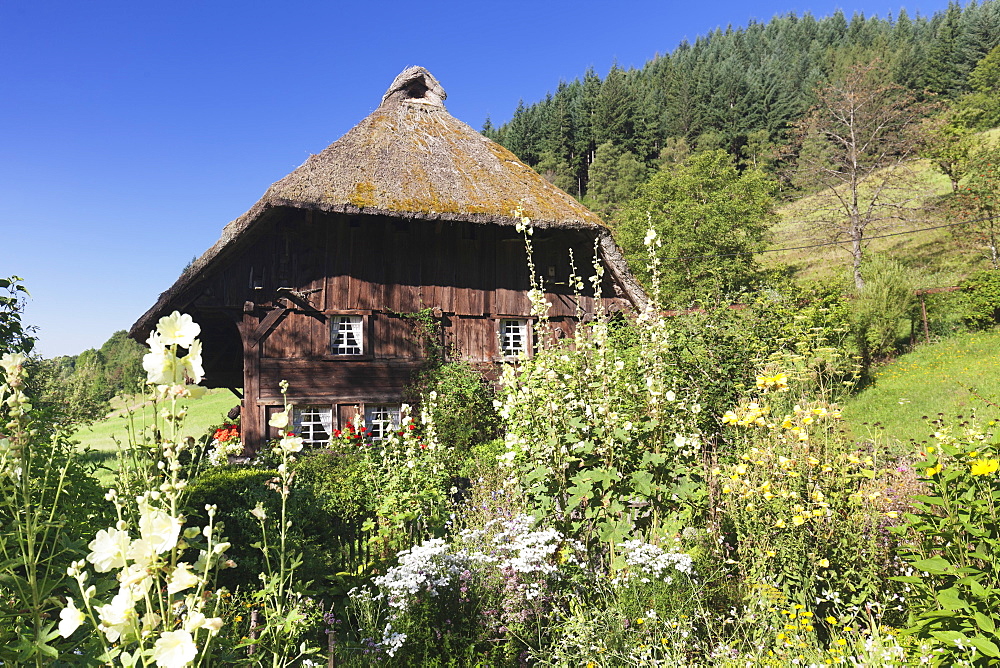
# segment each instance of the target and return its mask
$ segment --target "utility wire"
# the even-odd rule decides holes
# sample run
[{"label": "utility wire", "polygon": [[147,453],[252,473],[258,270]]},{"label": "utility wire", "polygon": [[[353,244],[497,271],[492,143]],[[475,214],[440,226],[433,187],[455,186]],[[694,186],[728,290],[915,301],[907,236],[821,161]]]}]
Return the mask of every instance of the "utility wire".
[{"label": "utility wire", "polygon": [[[750,252],[741,252],[722,254],[679,256],[660,258],[664,260],[683,260],[734,257],[745,255],[752,255],[808,249],[841,244],[850,243],[850,239],[817,243],[810,245],[763,250],[758,253]],[[990,216],[981,218],[973,219],[913,230],[909,230],[870,237],[867,237],[863,240],[868,241],[902,235],[914,234],[922,232],[991,220]],[[639,256],[634,259],[651,259],[645,256]]]}]

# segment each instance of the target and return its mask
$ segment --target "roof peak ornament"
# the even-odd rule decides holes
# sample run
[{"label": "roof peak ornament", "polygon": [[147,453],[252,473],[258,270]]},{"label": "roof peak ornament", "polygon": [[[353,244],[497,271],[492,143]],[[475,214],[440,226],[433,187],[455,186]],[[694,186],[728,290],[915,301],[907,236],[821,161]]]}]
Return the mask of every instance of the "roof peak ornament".
[{"label": "roof peak ornament", "polygon": [[448,96],[441,85],[433,75],[423,67],[409,67],[399,74],[392,83],[382,98],[382,106],[391,99],[396,99],[415,104],[423,104],[444,108],[443,100]]}]

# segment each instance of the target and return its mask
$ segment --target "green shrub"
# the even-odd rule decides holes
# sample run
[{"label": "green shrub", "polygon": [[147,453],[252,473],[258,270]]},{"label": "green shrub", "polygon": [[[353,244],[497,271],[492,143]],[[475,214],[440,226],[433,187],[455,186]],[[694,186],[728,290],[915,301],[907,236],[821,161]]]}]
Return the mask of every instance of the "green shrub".
[{"label": "green shrub", "polygon": [[989,328],[1000,322],[1000,271],[990,270],[985,270],[976,273],[967,278],[961,285],[966,308],[966,319],[973,328]]},{"label": "green shrub", "polygon": [[1000,637],[997,632],[996,611],[1000,605],[1000,514],[997,509],[1000,504],[1000,456],[991,428],[995,422],[982,426],[973,418],[952,426],[939,419],[934,422],[933,445],[926,446],[921,453],[924,459],[916,464],[927,493],[913,497],[913,512],[905,514],[906,525],[895,530],[909,542],[899,551],[913,573],[895,578],[907,584],[907,597],[911,612],[910,625],[905,632],[935,645],[942,665],[995,665],[1000,661]]},{"label": "green shrub", "polygon": [[899,336],[900,321],[911,316],[915,303],[912,273],[895,259],[873,254],[864,265],[865,285],[851,302],[851,324],[864,367],[868,369],[873,361],[887,356],[895,350]]},{"label": "green shrub", "polygon": [[362,530],[363,524],[374,516],[378,506],[379,491],[372,483],[372,479],[368,472],[369,461],[358,452],[333,447],[304,455],[295,462],[296,482],[300,492],[307,493],[326,522],[325,532],[328,538],[324,548],[333,572],[357,573],[359,568],[363,569],[370,563],[366,540],[367,534]]},{"label": "green shrub", "polygon": [[454,453],[458,458],[465,457],[474,445],[489,441],[498,435],[499,419],[493,404],[495,393],[480,371],[470,363],[457,361],[445,363],[424,371],[410,389],[413,401],[423,403],[420,398],[429,396],[431,392],[436,393],[436,400],[431,415],[439,442]]},{"label": "green shrub", "polygon": [[[259,581],[258,574],[266,570],[263,555],[255,545],[262,540],[259,522],[249,512],[260,503],[269,517],[280,517],[281,497],[274,489],[277,472],[273,470],[238,466],[222,466],[207,470],[188,486],[188,523],[193,524],[204,523],[207,518],[206,504],[217,505],[216,521],[224,524],[224,534],[232,546],[227,554],[236,562],[237,568],[220,571],[219,585],[232,589],[239,587],[256,587]],[[297,486],[292,489],[288,502],[289,519],[292,523],[290,553],[302,552],[303,564],[298,573],[303,581],[320,581],[330,570],[330,561],[323,546],[337,527],[332,526],[325,511],[316,504],[311,488]]]}]

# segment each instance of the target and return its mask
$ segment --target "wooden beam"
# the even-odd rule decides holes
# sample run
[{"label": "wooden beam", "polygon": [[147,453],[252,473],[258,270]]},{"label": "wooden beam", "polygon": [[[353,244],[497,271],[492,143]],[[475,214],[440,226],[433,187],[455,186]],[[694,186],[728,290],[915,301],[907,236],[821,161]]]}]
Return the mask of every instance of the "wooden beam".
[{"label": "wooden beam", "polygon": [[244,376],[243,388],[244,392],[241,414],[241,428],[244,446],[249,455],[255,453],[263,446],[266,433],[261,409],[257,402],[260,395],[260,360],[259,351],[252,345],[250,340],[258,325],[257,320],[252,313],[245,313],[239,328],[243,342]]},{"label": "wooden beam", "polygon": [[256,348],[262,339],[268,335],[282,317],[290,310],[284,306],[279,306],[270,312],[259,324],[252,333],[249,341],[251,348]]}]

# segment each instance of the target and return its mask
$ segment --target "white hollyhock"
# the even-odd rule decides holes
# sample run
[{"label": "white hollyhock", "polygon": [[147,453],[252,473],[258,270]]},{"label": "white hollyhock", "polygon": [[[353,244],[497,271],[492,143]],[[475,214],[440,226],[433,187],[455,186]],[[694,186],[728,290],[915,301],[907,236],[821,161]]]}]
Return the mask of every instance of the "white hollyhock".
[{"label": "white hollyhock", "polygon": [[290,454],[300,452],[303,448],[304,439],[301,437],[296,437],[293,433],[289,433],[281,439],[279,446],[283,451]]},{"label": "white hollyhock", "polygon": [[289,420],[289,414],[287,410],[272,415],[268,423],[272,427],[283,429],[287,427]]},{"label": "white hollyhock", "polygon": [[198,585],[200,582],[198,575],[192,572],[190,564],[182,563],[177,565],[170,576],[168,586],[168,593],[173,594]]},{"label": "white hollyhock", "polygon": [[125,557],[130,541],[128,533],[114,528],[98,531],[94,540],[87,545],[91,551],[86,560],[93,564],[96,572],[106,572],[114,568],[124,567],[126,563]]},{"label": "white hollyhock", "polygon": [[202,343],[196,339],[189,348],[188,354],[179,360],[183,366],[184,375],[189,379],[191,383],[197,384],[201,382],[204,377],[204,370],[202,364]]},{"label": "white hollyhock", "polygon": [[67,638],[74,633],[85,620],[85,616],[83,612],[75,607],[75,603],[71,597],[68,597],[66,606],[60,613],[60,621],[58,627],[59,634],[63,637]]},{"label": "white hollyhock", "polygon": [[149,541],[152,548],[157,554],[161,554],[172,549],[177,543],[182,525],[181,521],[165,512],[151,507],[147,501],[143,500],[139,504],[140,515],[139,528],[142,539]]},{"label": "white hollyhock", "polygon": [[110,642],[116,642],[124,636],[135,635],[137,616],[134,606],[135,602],[129,590],[119,591],[110,603],[96,608],[101,622],[101,628]]},{"label": "white hollyhock", "polygon": [[165,345],[157,332],[152,332],[146,342],[151,351],[142,357],[142,365],[147,374],[147,381],[152,384],[173,384],[175,380],[176,358],[172,351]]},{"label": "white hollyhock", "polygon": [[28,358],[22,353],[8,353],[0,357],[0,365],[4,370],[8,378],[8,381],[12,380],[20,375],[21,370]]},{"label": "white hollyhock", "polygon": [[191,633],[182,629],[177,631],[168,631],[163,633],[154,645],[153,658],[159,668],[183,668],[196,658],[198,650]]},{"label": "white hollyhock", "polygon": [[190,315],[175,311],[169,315],[163,317],[158,321],[156,329],[165,345],[179,345],[189,349],[196,337],[200,334],[201,328]]}]

